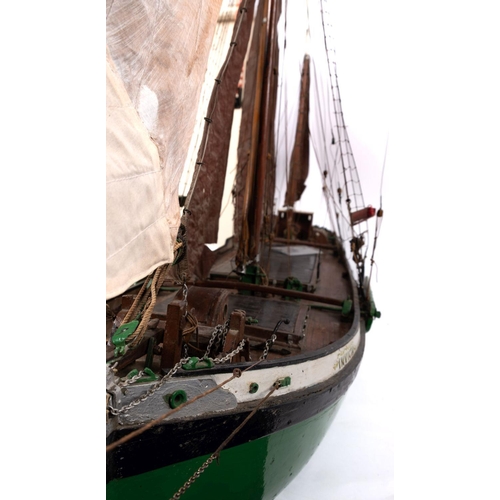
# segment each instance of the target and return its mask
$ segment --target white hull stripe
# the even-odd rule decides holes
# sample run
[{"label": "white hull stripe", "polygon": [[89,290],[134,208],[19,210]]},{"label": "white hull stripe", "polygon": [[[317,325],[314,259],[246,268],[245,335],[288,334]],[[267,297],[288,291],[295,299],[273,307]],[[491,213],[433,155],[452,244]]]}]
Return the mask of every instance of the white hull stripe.
[{"label": "white hull stripe", "polygon": [[[316,385],[323,382],[342,370],[352,358],[358,349],[360,342],[360,333],[359,328],[353,338],[343,347],[324,357],[284,366],[272,367],[265,369],[253,370],[243,373],[241,377],[233,380],[223,387],[236,397],[238,403],[258,400],[265,396],[277,380],[291,377],[291,384],[281,388],[273,393],[271,397],[280,396]],[[216,384],[222,383],[227,377],[227,373],[215,374],[210,377]],[[250,389],[251,384],[258,384],[258,391],[251,394]]]}]

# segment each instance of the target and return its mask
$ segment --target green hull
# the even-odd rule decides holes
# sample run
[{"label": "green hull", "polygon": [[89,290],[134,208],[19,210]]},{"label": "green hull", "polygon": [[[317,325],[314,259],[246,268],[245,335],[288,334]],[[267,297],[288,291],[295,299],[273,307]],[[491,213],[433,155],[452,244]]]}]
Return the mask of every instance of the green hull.
[{"label": "green hull", "polygon": [[[300,471],[310,458],[322,440],[337,412],[343,397],[326,410],[300,423],[272,434],[241,445],[223,450],[218,464],[214,461],[182,496],[183,500],[209,499],[220,500],[266,500],[275,498]],[[207,455],[135,476],[111,481],[107,486],[107,500],[143,499],[148,500],[169,500],[209,457]],[[221,435],[221,442],[227,437]]]}]

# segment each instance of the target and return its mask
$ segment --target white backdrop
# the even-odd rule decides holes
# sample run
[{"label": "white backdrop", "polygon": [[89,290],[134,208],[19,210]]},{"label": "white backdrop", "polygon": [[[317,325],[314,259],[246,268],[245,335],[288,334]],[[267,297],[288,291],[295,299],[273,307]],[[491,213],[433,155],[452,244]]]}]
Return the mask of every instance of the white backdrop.
[{"label": "white backdrop", "polygon": [[378,278],[373,284],[376,303],[382,314],[367,336],[365,356],[359,373],[327,436],[301,474],[278,496],[276,500],[384,500],[500,498],[498,449],[499,440],[498,380],[499,327],[497,319],[498,275],[495,246],[498,225],[494,200],[498,199],[500,88],[498,63],[500,42],[495,19],[499,18],[493,2],[422,1],[418,2],[339,0],[331,2],[336,18],[336,46],[339,82],[344,113],[367,204],[379,206],[381,175],[387,137],[388,147],[383,184],[384,219],[376,255]]}]

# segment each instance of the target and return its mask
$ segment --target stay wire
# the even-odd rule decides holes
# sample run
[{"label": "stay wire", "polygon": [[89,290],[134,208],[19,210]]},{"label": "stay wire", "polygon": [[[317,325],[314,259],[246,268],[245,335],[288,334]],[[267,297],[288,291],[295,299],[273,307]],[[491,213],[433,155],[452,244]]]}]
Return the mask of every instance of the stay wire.
[{"label": "stay wire", "polygon": [[[382,170],[380,188],[380,207],[377,213],[377,219],[376,224],[374,241],[370,263],[370,272],[368,280],[368,289],[369,289],[371,282],[373,266],[375,263],[374,257],[378,238],[380,232],[383,215],[382,201],[383,181],[385,170],[387,154],[389,138],[389,133],[387,136],[384,157],[383,165]],[[378,222],[380,218],[380,223]]]}]

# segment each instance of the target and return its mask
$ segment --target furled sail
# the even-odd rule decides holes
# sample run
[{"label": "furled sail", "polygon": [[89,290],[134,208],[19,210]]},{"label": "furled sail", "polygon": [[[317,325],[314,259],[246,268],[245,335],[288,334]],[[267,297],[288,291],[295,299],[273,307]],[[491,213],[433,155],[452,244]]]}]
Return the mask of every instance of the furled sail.
[{"label": "furled sail", "polygon": [[231,130],[235,105],[235,98],[251,32],[255,0],[244,1],[245,8],[241,10],[234,25],[233,35],[227,56],[216,79],[206,115],[205,129],[198,154],[198,168],[187,198],[187,208],[191,211],[185,222],[187,231],[189,271],[201,278],[205,278],[203,262],[203,253],[204,243],[217,243],[221,207],[231,135]]},{"label": "furled sail", "polygon": [[309,56],[305,55],[303,63],[301,82],[299,112],[294,146],[291,157],[289,178],[285,200],[285,205],[289,207],[293,207],[294,203],[299,200],[305,188],[305,184],[309,171],[309,125],[308,121],[309,111],[309,91],[310,83]]},{"label": "furled sail", "polygon": [[235,186],[235,215],[234,219],[235,239],[239,247],[236,259],[238,266],[258,257],[261,233],[269,230],[273,209],[275,175],[274,142],[274,123],[278,80],[277,69],[278,46],[276,33],[278,20],[281,13],[281,1],[271,2],[264,0],[259,3],[250,51],[259,56],[246,61],[242,114],[238,152],[238,162]]},{"label": "furled sail", "polygon": [[107,3],[107,192],[106,239],[107,281],[106,298],[114,297],[158,266],[173,260],[173,248],[180,221],[178,197],[178,185],[194,126],[198,100],[206,68],[208,55],[222,0],[115,0]]}]

